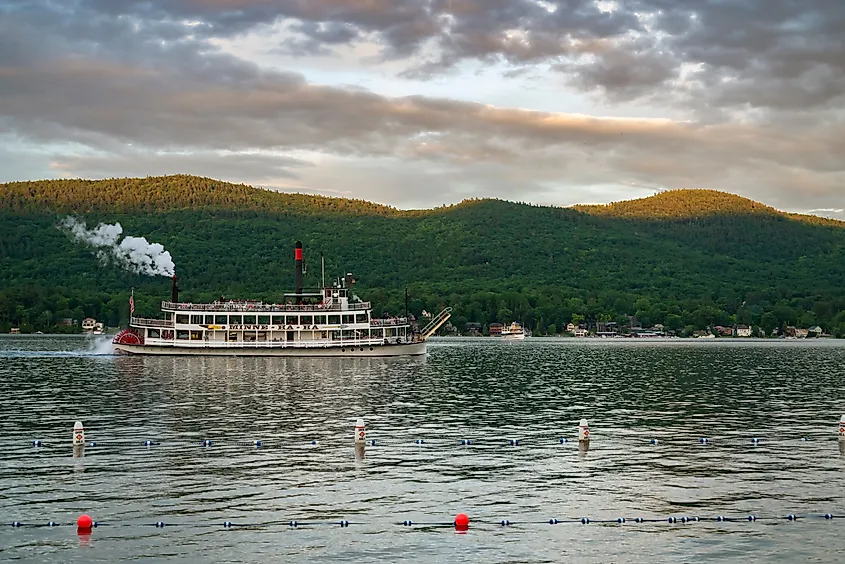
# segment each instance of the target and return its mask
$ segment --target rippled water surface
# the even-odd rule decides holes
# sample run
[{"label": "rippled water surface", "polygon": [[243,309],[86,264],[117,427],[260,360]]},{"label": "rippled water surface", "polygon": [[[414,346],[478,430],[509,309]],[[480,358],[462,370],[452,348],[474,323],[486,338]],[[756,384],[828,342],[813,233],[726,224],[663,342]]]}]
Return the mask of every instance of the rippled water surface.
[{"label": "rippled water surface", "polygon": [[[25,525],[0,527],[0,560],[112,562],[125,559],[248,562],[305,561],[522,562],[719,561],[746,558],[756,561],[840,561],[845,551],[845,446],[836,438],[839,418],[845,411],[845,345],[830,341],[783,342],[693,341],[636,342],[533,339],[518,343],[484,340],[445,340],[430,344],[428,357],[407,359],[162,358],[111,356],[106,345],[77,337],[0,337],[0,519]],[[754,513],[759,521],[666,523],[668,516],[744,517]],[[356,453],[352,426],[362,416],[376,444]],[[77,418],[85,422],[87,447],[74,457],[70,429]],[[89,536],[79,536],[71,524],[85,511],[102,524]],[[580,418],[589,418],[593,438],[586,452],[574,440]],[[468,534],[458,534],[447,524],[461,511],[473,519]],[[583,518],[594,522],[550,525],[547,521]],[[789,513],[837,518],[782,519]],[[634,517],[659,518],[662,522],[635,524]],[[52,521],[66,525],[54,528],[28,526]],[[625,516],[627,524],[594,523]],[[254,526],[223,529],[223,521]],[[144,439],[161,443],[145,448]]]}]

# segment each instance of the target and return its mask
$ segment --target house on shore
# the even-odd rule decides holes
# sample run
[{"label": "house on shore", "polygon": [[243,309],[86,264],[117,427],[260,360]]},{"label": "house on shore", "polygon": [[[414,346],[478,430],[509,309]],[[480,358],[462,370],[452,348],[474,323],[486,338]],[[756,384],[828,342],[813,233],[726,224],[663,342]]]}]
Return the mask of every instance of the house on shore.
[{"label": "house on shore", "polygon": [[752,330],[750,326],[746,325],[737,325],[735,329],[735,335],[738,337],[752,337]]}]

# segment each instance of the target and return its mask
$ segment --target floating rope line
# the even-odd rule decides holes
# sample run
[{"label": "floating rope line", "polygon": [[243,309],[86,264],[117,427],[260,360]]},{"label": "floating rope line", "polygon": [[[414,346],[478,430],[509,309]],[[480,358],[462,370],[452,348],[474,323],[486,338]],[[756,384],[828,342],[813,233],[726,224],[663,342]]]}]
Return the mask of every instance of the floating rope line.
[{"label": "floating rope line", "polygon": [[[376,522],[340,520],[277,520],[262,522],[239,522],[226,520],[221,522],[169,522],[161,520],[152,522],[128,523],[113,523],[93,521],[84,514],[76,523],[51,521],[43,522],[33,522],[13,521],[7,525],[13,528],[41,528],[76,527],[81,530],[116,527],[150,527],[158,529],[172,528],[247,529],[282,527],[291,529],[326,526],[345,528],[352,526],[381,525],[387,524],[405,527],[421,527],[430,528],[453,527],[461,524],[461,515],[469,523],[468,517],[462,514],[452,521],[442,521],[434,520],[426,521]],[[792,514],[773,516],[758,516],[753,514],[744,516],[726,516],[720,515],[712,517],[688,516],[671,516],[662,518],[622,517],[607,519],[593,519],[585,517],[539,520],[482,519],[472,522],[477,526],[510,527],[514,526],[583,525],[599,524],[604,525],[651,524],[663,523],[672,525],[707,522],[720,523],[790,522],[804,521],[809,522],[817,522],[843,518],[843,515],[826,514]],[[84,522],[86,526],[80,526]]]},{"label": "floating rope line", "polygon": [[[584,441],[569,437],[524,439],[508,438],[418,439],[403,441],[396,439],[370,439],[357,446],[398,448],[405,447],[467,447],[486,448],[509,447],[550,448],[566,445],[575,445],[586,442],[592,446],[612,445],[622,443],[629,445],[633,442],[650,446],[687,446],[691,445],[712,446],[763,446],[771,444],[793,444],[797,442],[822,442],[837,441],[837,436],[823,435],[815,437],[804,436],[797,438],[730,437],[687,439],[639,439],[607,438]],[[100,441],[87,441],[74,447],[105,448],[115,447],[128,448],[141,446],[148,447],[217,447],[246,446],[256,448],[309,448],[318,447],[323,444],[317,439],[301,441],[289,441],[257,439],[250,441],[232,441],[209,439],[191,441],[179,440],[131,440],[127,439],[107,440]],[[36,448],[67,448],[66,442],[62,444],[39,440],[30,440],[29,445]],[[332,441],[331,446],[340,444]]]}]

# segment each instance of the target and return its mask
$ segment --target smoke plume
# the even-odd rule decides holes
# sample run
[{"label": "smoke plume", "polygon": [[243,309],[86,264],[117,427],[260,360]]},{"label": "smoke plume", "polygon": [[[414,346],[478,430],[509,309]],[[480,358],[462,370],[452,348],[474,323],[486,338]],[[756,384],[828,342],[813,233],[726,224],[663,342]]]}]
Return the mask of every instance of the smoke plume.
[{"label": "smoke plume", "polygon": [[170,254],[161,244],[148,242],[145,237],[137,237],[127,236],[120,240],[123,230],[121,223],[111,224],[100,224],[95,228],[89,230],[84,222],[80,222],[70,216],[61,221],[61,227],[67,230],[77,240],[82,241],[98,249],[98,256],[103,260],[113,260],[123,267],[140,274],[149,275],[173,276],[175,272],[175,265]]}]

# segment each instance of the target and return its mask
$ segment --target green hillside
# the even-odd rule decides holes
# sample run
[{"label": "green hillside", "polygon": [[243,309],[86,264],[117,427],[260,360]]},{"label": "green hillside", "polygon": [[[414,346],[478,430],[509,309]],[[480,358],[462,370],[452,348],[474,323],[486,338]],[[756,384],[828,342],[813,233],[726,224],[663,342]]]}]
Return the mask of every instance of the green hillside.
[{"label": "green hillside", "polygon": [[169,281],[163,277],[140,276],[98,259],[96,250],[75,241],[57,226],[68,213],[89,224],[121,222],[125,235],[140,236],[161,244],[173,255],[185,299],[204,300],[221,296],[278,299],[293,287],[293,241],[303,240],[308,268],[305,285],[319,285],[320,252],[325,254],[328,275],[355,272],[357,294],[393,314],[404,309],[402,289],[409,286],[413,312],[449,305],[455,308],[454,323],[520,320],[538,333],[558,330],[577,315],[589,320],[620,321],[634,314],[645,325],[661,323],[672,329],[690,331],[710,325],[744,323],[770,328],[783,325],[820,325],[827,331],[845,335],[845,230],[842,223],[783,213],[749,200],[715,191],[683,190],[614,205],[571,208],[540,207],[493,200],[475,200],[432,210],[403,211],[362,201],[284,194],[197,177],[174,176],[142,179],[44,181],[0,184],[0,331],[12,326],[49,331],[59,318],[93,316],[113,326],[127,321],[129,288],[134,287],[138,314],[156,315],[159,301],[169,295]]}]

